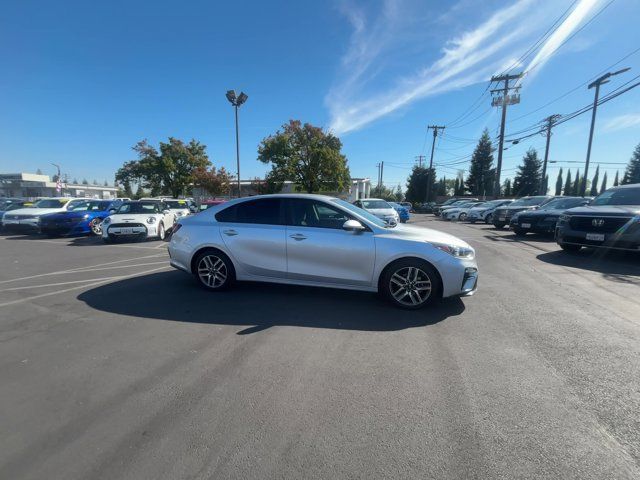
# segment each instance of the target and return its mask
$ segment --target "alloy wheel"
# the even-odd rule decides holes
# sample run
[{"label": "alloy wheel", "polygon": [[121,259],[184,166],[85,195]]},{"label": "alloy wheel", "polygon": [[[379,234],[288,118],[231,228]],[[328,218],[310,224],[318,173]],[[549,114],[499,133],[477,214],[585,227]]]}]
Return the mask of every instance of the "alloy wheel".
[{"label": "alloy wheel", "polygon": [[463,212],[461,214],[460,212],[459,219],[460,221],[464,221],[467,217],[467,214]]},{"label": "alloy wheel", "polygon": [[226,264],[222,259],[215,255],[211,254],[202,257],[199,262],[197,268],[197,273],[200,280],[204,285],[210,288],[218,288],[225,284],[228,276],[228,272]]},{"label": "alloy wheel", "polygon": [[398,302],[403,305],[414,307],[418,306],[427,301],[431,294],[432,290],[432,283],[429,275],[419,268],[410,266],[400,268],[391,275],[389,283],[389,290],[393,298]]},{"label": "alloy wheel", "polygon": [[166,235],[165,230],[163,223],[160,223],[158,227],[158,236],[160,240],[164,241]]},{"label": "alloy wheel", "polygon": [[100,219],[96,218],[91,221],[90,226],[91,231],[94,235],[99,236],[102,234],[102,222]]}]

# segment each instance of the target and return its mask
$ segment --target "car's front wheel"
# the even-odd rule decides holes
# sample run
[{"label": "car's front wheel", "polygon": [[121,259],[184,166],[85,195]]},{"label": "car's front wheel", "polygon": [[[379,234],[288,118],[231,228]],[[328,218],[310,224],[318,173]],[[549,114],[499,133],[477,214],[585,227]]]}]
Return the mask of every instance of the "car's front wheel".
[{"label": "car's front wheel", "polygon": [[485,223],[487,224],[491,224],[493,221],[493,214],[488,214],[486,218],[485,219]]},{"label": "car's front wheel", "polygon": [[522,229],[518,227],[514,227],[513,230],[516,236],[525,236],[527,233],[527,231]]},{"label": "car's front wheel", "polygon": [[502,229],[504,228],[506,224],[504,223],[493,223],[494,227],[497,229]]},{"label": "car's front wheel", "polygon": [[467,217],[467,213],[462,212],[461,214],[460,212],[459,219],[461,221],[465,221]]},{"label": "car's front wheel", "polygon": [[396,261],[385,270],[380,283],[381,292],[392,304],[405,309],[418,309],[427,306],[439,298],[441,287],[440,279],[433,267],[426,262],[415,259],[406,259]]},{"label": "car's front wheel", "polygon": [[102,220],[98,218],[94,218],[90,223],[89,225],[92,234],[98,236],[102,235]]},{"label": "car's front wheel", "polygon": [[158,236],[161,241],[164,241],[166,237],[166,233],[165,228],[163,223],[161,222],[158,227]]},{"label": "car's front wheel", "polygon": [[220,252],[210,250],[200,253],[195,261],[195,275],[200,285],[204,288],[211,291],[220,291],[228,288],[234,279],[234,268],[229,258]]},{"label": "car's front wheel", "polygon": [[559,243],[559,245],[563,251],[574,253],[580,251],[582,247],[580,245],[561,243]]}]

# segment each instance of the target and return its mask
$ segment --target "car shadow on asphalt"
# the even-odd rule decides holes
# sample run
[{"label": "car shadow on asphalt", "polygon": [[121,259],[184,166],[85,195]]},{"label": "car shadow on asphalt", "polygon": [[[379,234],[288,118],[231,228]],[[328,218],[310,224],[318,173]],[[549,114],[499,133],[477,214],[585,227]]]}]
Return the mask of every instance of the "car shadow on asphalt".
[{"label": "car shadow on asphalt", "polygon": [[539,254],[536,258],[541,261],[555,265],[587,270],[599,273],[609,280],[616,282],[640,285],[640,254],[635,252],[609,251],[597,249],[590,249],[584,248],[578,252],[571,253],[560,250]]},{"label": "car shadow on asphalt", "polygon": [[333,289],[258,283],[237,283],[230,290],[223,292],[209,292],[199,287],[193,278],[179,271],[169,271],[129,278],[93,288],[80,294],[77,298],[95,309],[114,314],[153,319],[205,324],[237,325],[247,327],[237,334],[249,334],[275,326],[286,326],[371,331],[395,331],[410,328],[432,325],[465,312],[464,303],[458,298],[446,299],[422,310],[412,311],[397,309],[372,293]]}]

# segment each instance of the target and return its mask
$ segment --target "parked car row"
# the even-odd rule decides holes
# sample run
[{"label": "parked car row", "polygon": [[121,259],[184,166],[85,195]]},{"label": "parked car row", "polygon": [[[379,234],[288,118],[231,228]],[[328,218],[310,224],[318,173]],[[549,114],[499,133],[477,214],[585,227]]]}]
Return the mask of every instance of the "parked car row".
[{"label": "parked car row", "polygon": [[0,216],[0,227],[7,232],[29,234],[39,233],[51,237],[87,235],[101,236],[106,243],[111,243],[117,240],[155,238],[163,240],[173,229],[178,220],[191,214],[194,209],[190,201],[179,199],[165,199],[147,198],[137,201],[120,199],[110,200],[99,200],[80,198],[55,197],[40,199],[32,204],[22,199],[4,199],[0,205],[3,210]]},{"label": "parked car row", "polygon": [[559,246],[566,251],[577,251],[584,247],[594,247],[632,251],[640,251],[640,183],[610,188],[597,197],[543,196],[533,196],[512,200],[508,199],[494,200],[482,202],[475,199],[451,199],[433,208],[434,214],[445,220],[467,221],[471,223],[480,222],[491,224],[497,229],[503,229],[506,225],[518,236],[524,236],[529,233],[553,235]]}]

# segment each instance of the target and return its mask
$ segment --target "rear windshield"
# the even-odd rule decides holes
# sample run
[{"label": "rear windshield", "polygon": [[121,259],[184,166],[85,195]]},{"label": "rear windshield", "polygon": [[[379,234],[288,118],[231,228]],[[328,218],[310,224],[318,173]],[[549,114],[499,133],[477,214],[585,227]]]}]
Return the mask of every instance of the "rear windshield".
[{"label": "rear windshield", "polygon": [[592,201],[590,205],[640,205],[640,187],[636,188],[624,188],[607,190]]}]

